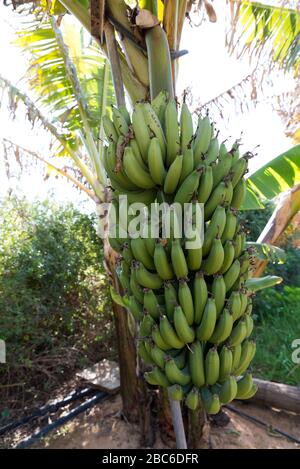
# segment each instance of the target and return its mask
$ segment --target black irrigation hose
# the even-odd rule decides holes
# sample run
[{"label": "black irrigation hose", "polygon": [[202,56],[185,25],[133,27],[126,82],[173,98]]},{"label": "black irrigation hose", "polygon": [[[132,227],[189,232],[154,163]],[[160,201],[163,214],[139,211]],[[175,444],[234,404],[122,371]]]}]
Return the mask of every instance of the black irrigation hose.
[{"label": "black irrigation hose", "polygon": [[50,424],[47,425],[32,435],[23,440],[15,446],[15,449],[25,448],[31,445],[54,429],[59,427],[94,405],[105,398],[109,397],[109,394],[102,392],[98,392],[95,396],[85,402],[72,410],[64,416],[59,418]]},{"label": "black irrigation hose", "polygon": [[95,394],[96,390],[91,388],[86,388],[82,390],[77,390],[65,398],[55,403],[43,406],[37,409],[31,414],[24,417],[16,421],[10,423],[0,428],[0,437],[6,433],[26,424],[27,423],[39,417],[47,415],[51,413],[55,413],[59,409],[71,403],[76,400],[81,399],[91,394]]},{"label": "black irrigation hose", "polygon": [[[264,427],[269,429],[270,425],[263,421],[244,412],[239,410],[234,407],[230,405],[225,405],[224,407],[233,412],[249,420],[253,421],[253,422],[263,426]],[[277,433],[281,435],[298,444],[300,444],[300,440],[293,436],[279,429],[272,426],[271,425],[272,430]]]}]

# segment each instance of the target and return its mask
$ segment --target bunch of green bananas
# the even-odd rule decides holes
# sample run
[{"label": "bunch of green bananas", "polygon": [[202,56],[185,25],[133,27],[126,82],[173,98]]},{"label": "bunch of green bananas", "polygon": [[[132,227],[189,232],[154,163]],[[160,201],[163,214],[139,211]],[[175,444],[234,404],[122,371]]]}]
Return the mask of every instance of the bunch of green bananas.
[{"label": "bunch of green bananas", "polygon": [[128,309],[136,321],[138,329],[138,354],[149,367],[144,378],[152,385],[168,387],[173,400],[183,400],[190,409],[196,409],[200,401],[208,413],[218,413],[222,404],[227,404],[235,398],[246,399],[256,394],[256,386],[247,370],[255,352],[255,342],[249,338],[253,328],[251,291],[247,289],[246,283],[251,273],[251,253],[245,247],[245,233],[239,223],[237,215],[246,193],[245,175],[248,165],[249,154],[240,155],[238,142],[228,151],[224,143],[220,143],[208,116],[199,117],[195,133],[192,116],[186,104],[182,105],[179,118],[176,102],[168,99],[167,93],[162,93],[151,103],[145,102],[136,104],[131,117],[125,108],[113,109],[112,120],[106,115],[103,123],[109,145],[105,151],[104,160],[105,168],[110,179],[115,205],[120,194],[127,194],[129,203],[142,202],[148,205],[155,201],[184,204],[192,201],[204,204],[205,229],[203,247],[196,249],[185,249],[185,239],[176,238],[174,217],[169,239],[146,237],[110,238],[111,247],[121,255],[117,273],[128,302]]}]

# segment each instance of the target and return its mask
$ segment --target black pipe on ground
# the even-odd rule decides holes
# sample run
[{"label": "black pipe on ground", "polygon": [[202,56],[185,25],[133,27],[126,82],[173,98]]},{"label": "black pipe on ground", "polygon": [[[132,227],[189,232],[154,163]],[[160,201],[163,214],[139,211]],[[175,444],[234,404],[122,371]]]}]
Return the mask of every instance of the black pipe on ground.
[{"label": "black pipe on ground", "polygon": [[17,449],[25,448],[31,445],[47,434],[51,431],[55,429],[64,424],[86,410],[90,408],[96,404],[100,401],[105,399],[105,398],[109,397],[109,394],[102,392],[98,392],[95,396],[85,402],[77,407],[73,409],[68,413],[62,417],[59,418],[55,421],[47,425],[37,432],[18,443],[15,447]]}]

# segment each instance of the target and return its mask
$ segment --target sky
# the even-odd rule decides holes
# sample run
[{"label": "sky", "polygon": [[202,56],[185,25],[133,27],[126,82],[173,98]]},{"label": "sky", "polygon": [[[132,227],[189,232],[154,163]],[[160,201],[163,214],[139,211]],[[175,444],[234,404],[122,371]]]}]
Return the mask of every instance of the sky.
[{"label": "sky", "polygon": [[[191,90],[194,106],[197,102],[204,104],[214,97],[222,93],[240,81],[251,72],[253,67],[246,58],[238,61],[234,56],[230,58],[225,48],[224,33],[225,27],[224,2],[214,2],[218,19],[217,23],[203,22],[200,27],[191,26],[186,22],[182,40],[181,49],[186,49],[190,52],[180,60],[177,93],[179,97],[186,88]],[[257,157],[251,160],[250,171],[254,171],[257,167],[278,155],[292,146],[291,141],[284,135],[284,126],[279,116],[273,109],[266,96],[257,107],[250,106],[249,112],[237,113],[234,104],[226,106],[223,119],[218,115],[214,116],[222,140],[232,135],[232,141],[243,133],[242,139],[245,150],[253,150],[259,144]],[[91,210],[92,206],[86,195],[75,190],[70,183],[52,177],[45,182],[43,171],[39,164],[30,175],[26,173],[19,179],[12,177],[9,182],[5,176],[5,164],[2,151],[2,144],[0,144],[0,196],[4,195],[9,189],[30,199],[51,197],[60,202],[72,201]],[[28,66],[24,53],[12,43],[15,36],[16,16],[9,7],[4,7],[1,1],[0,8],[0,74],[17,85],[25,73]],[[48,136],[39,128],[32,129],[28,122],[25,122],[23,113],[19,112],[16,120],[12,120],[4,103],[0,110],[0,142],[4,137],[12,140],[22,146],[41,153],[51,159]],[[274,82],[274,89],[267,89],[267,95],[275,92],[288,91],[293,84],[290,76],[281,74]],[[17,165],[13,163],[11,167],[12,173],[20,174]]]}]

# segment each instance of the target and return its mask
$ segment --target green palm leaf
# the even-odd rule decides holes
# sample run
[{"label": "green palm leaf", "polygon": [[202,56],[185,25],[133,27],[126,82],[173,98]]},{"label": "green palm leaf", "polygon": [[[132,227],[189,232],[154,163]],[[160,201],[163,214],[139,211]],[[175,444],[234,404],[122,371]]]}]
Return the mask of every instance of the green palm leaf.
[{"label": "green palm leaf", "polygon": [[259,54],[264,50],[271,56],[272,60],[276,62],[282,67],[286,69],[293,68],[297,71],[300,65],[300,16],[296,9],[284,8],[279,5],[277,6],[266,5],[262,3],[248,0],[234,1],[236,0],[230,0],[231,8],[231,27],[227,37],[227,44],[231,53],[235,51],[240,56],[247,52],[251,55]]}]

